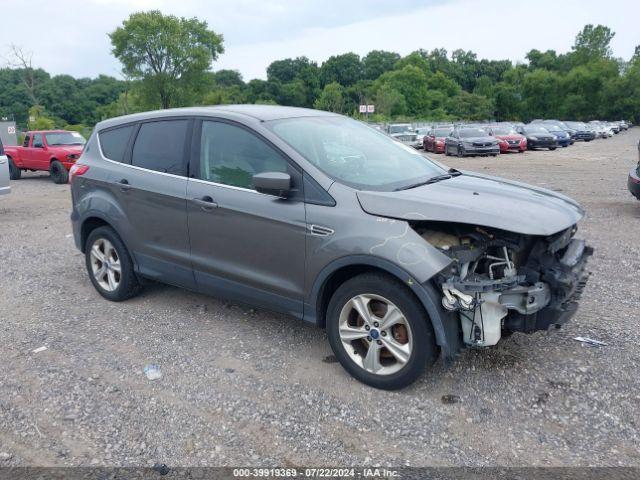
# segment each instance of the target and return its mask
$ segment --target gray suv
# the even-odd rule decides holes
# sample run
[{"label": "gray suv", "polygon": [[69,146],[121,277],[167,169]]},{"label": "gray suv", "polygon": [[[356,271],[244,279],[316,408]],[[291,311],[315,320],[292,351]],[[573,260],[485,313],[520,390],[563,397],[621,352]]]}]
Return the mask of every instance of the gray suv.
[{"label": "gray suv", "polygon": [[327,112],[285,107],[244,105],[149,112],[99,122],[70,176],[73,203],[72,220],[76,246],[85,254],[88,275],[98,292],[112,302],[133,297],[149,279],[288,314],[325,328],[333,351],[344,368],[360,381],[378,388],[397,389],[412,383],[441,355],[452,360],[462,348],[495,345],[505,334],[540,330],[565,323],[573,314],[586,280],[585,262],[592,250],[573,235],[584,212],[576,202],[558,193],[494,177],[447,168],[359,122]]}]

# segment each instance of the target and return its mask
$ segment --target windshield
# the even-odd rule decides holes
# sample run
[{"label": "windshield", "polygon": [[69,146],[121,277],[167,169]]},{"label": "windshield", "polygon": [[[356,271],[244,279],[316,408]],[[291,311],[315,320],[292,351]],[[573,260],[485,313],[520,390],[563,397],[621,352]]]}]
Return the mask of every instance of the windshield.
[{"label": "windshield", "polygon": [[529,125],[525,127],[527,133],[546,133],[544,134],[550,133],[545,128],[540,126],[534,125]]},{"label": "windshield", "polygon": [[419,135],[425,135],[429,132],[429,128],[418,128],[417,130],[416,128],[416,133]]},{"label": "windshield", "polygon": [[342,117],[303,117],[286,119],[265,123],[273,132],[307,160],[335,180],[358,189],[389,191],[443,174],[446,170],[422,155],[412,148],[407,147],[385,135],[369,128],[354,120]]},{"label": "windshield", "polygon": [[517,135],[517,134],[516,130],[510,127],[497,127],[493,128],[493,134],[496,135]]},{"label": "windshield", "polygon": [[483,130],[478,128],[471,128],[467,129],[463,129],[459,130],[459,134],[460,138],[482,137],[486,137],[487,133]]},{"label": "windshield", "polygon": [[389,127],[389,132],[390,134],[401,133],[406,132],[411,130],[411,126],[409,125],[392,125],[390,126]]},{"label": "windshield", "polygon": [[442,129],[437,129],[434,131],[434,135],[437,137],[445,137],[449,136],[452,130],[451,128],[440,128]]},{"label": "windshield", "polygon": [[51,146],[70,145],[83,145],[87,142],[80,133],[76,132],[58,132],[54,133],[49,133],[45,134],[47,145]]}]

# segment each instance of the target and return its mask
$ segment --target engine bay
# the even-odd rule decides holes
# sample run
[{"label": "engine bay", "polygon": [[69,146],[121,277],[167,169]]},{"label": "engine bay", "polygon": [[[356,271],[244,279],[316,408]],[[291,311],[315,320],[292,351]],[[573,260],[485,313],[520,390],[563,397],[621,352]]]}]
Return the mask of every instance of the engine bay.
[{"label": "engine bay", "polygon": [[585,267],[587,258],[594,251],[582,241],[573,237],[578,229],[575,225],[550,237],[530,236],[474,225],[438,222],[415,222],[411,226],[425,241],[452,259],[452,263],[433,279],[442,293],[442,305],[445,310],[458,313],[463,341],[467,346],[482,347],[495,345],[505,333],[516,331],[528,333],[548,329],[551,325],[559,326],[570,318],[577,308],[577,302],[588,277]]}]

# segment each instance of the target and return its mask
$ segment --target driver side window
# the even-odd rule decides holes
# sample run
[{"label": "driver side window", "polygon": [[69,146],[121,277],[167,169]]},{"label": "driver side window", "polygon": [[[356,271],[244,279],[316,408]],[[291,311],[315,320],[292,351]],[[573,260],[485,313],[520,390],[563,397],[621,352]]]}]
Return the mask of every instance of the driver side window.
[{"label": "driver side window", "polygon": [[200,179],[226,185],[250,189],[254,189],[253,182],[253,174],[268,172],[277,172],[288,173],[288,162],[280,153],[255,135],[240,127],[227,123],[212,121],[203,121],[202,126],[200,154]]},{"label": "driver side window", "polygon": [[35,148],[42,148],[43,146],[43,139],[42,134],[34,134],[33,139],[32,147]]}]

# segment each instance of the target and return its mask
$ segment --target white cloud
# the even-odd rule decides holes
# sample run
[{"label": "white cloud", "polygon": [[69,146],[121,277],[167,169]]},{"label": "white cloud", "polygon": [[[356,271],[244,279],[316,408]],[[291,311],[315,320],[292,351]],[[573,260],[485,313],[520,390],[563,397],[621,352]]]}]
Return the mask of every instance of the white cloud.
[{"label": "white cloud", "polygon": [[608,25],[617,33],[612,43],[614,55],[629,58],[640,41],[636,27],[640,4],[637,0],[618,0],[610,7],[599,0],[538,0],[534,2],[518,2],[511,0],[421,0],[323,0],[238,0],[232,1],[174,0],[31,0],[29,11],[40,13],[31,17],[26,29],[23,8],[5,9],[0,37],[0,51],[13,42],[34,52],[34,63],[53,73],[68,73],[76,76],[117,75],[121,67],[110,53],[111,47],[107,34],[112,31],[133,11],[156,8],[166,13],[205,19],[216,32],[224,34],[226,52],[213,67],[238,69],[246,79],[264,78],[266,67],[273,60],[304,55],[319,62],[334,54],[352,51],[362,55],[373,49],[384,49],[406,54],[419,48],[431,49],[443,47],[450,51],[459,48],[475,51],[480,58],[522,60],[526,52],[534,47],[543,50],[550,48],[562,52],[569,50],[578,31],[587,23]]}]

